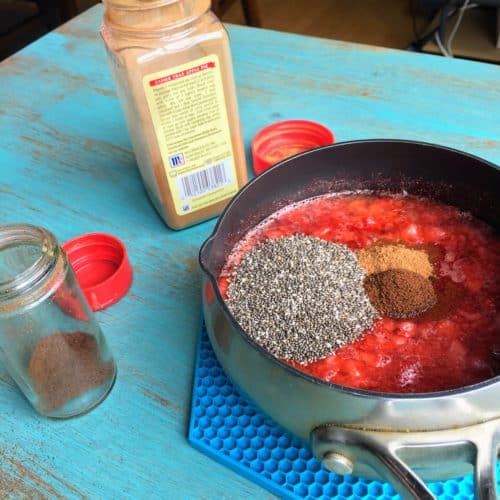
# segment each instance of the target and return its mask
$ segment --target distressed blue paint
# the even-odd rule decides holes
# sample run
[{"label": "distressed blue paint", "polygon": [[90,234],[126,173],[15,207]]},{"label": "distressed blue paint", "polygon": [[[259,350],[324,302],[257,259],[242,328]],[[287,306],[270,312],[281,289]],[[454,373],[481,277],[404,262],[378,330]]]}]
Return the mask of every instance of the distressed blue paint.
[{"label": "distressed blue paint", "polygon": [[[49,227],[61,241],[89,231],[105,231],[117,235],[126,243],[135,272],[134,284],[126,299],[97,315],[119,364],[118,382],[107,400],[90,414],[74,420],[56,423],[37,417],[0,368],[0,496],[134,497],[223,498],[263,497],[267,493],[198,453],[187,444],[186,433],[197,329],[199,325],[199,273],[196,263],[197,248],[213,228],[213,221],[176,233],[164,226],[147,199],[135,167],[135,162],[98,33],[103,8],[97,6],[0,65],[0,223],[24,221]],[[381,137],[413,138],[454,146],[500,164],[500,67],[495,66],[243,28],[230,27],[244,138],[248,150],[253,133],[266,124],[283,118],[309,118],[330,125],[339,140]]]}]

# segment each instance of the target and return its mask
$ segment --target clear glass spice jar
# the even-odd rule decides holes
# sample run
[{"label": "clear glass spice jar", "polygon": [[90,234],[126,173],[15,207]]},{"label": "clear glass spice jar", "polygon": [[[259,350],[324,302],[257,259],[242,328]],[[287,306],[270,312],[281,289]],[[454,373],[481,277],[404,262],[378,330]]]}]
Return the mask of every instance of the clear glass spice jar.
[{"label": "clear glass spice jar", "polygon": [[217,215],[247,180],[247,170],[239,120],[228,35],[222,24],[210,10],[210,0],[103,0],[106,8],[101,34],[104,39],[113,76],[124,111],[138,166],[148,193],[156,209],[171,228],[180,229]]},{"label": "clear glass spice jar", "polygon": [[64,252],[53,235],[45,229],[30,225],[0,225],[0,360],[26,397],[38,412],[49,417],[67,418],[86,412],[102,401],[113,386],[116,374],[116,367],[100,328],[82,293]]}]

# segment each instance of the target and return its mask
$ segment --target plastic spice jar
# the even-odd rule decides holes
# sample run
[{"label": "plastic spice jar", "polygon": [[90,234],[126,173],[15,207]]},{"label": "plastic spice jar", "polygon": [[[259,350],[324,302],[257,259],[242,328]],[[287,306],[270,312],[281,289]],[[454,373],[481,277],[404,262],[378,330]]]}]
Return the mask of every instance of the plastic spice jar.
[{"label": "plastic spice jar", "polygon": [[86,412],[103,400],[112,387],[116,374],[116,367],[105,340],[92,312],[84,298],[64,252],[53,235],[45,229],[29,225],[0,225],[0,360],[34,408],[41,414],[52,417],[66,418]]},{"label": "plastic spice jar", "polygon": [[106,45],[109,63],[125,115],[138,166],[148,193],[156,209],[171,228],[180,229],[217,215],[238,190],[248,180],[239,120],[228,36],[222,24],[211,11],[210,0],[103,0],[106,8],[101,33]]}]

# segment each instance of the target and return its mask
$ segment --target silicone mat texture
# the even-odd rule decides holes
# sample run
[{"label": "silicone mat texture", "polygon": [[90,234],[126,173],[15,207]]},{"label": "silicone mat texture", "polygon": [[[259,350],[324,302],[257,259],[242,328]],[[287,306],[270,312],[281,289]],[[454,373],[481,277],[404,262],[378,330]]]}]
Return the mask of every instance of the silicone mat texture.
[{"label": "silicone mat texture", "polygon": [[[282,498],[291,499],[305,498],[310,499],[393,499],[400,498],[390,484],[352,476],[343,476],[327,471],[313,455],[305,443],[283,429],[242,396],[229,380],[216,358],[204,327],[200,330],[195,368],[189,434],[189,440],[192,446]],[[468,500],[474,498],[472,474],[462,477],[441,482],[429,483],[429,487],[438,498],[449,500]]]}]

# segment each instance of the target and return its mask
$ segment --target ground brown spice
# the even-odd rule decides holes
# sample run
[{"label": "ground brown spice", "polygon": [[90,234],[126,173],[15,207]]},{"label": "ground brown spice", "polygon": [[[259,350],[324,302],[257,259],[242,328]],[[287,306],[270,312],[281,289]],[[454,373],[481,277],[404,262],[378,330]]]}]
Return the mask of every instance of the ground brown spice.
[{"label": "ground brown spice", "polygon": [[423,249],[419,249],[409,248],[401,244],[395,245],[377,244],[368,248],[358,251],[358,262],[368,274],[379,273],[392,269],[399,269],[411,271],[427,278],[433,274],[433,268],[427,252]]},{"label": "ground brown spice", "polygon": [[73,332],[65,333],[57,332],[41,339],[35,346],[32,352],[28,368],[28,372],[41,401],[41,406],[44,411],[49,412],[61,407],[67,402],[91,389],[99,386],[113,374],[113,362],[103,362],[100,358],[95,336],[82,332]]},{"label": "ground brown spice", "polygon": [[418,317],[418,321],[435,321],[444,319],[459,307],[465,295],[465,291],[462,285],[458,284],[448,279],[442,280],[437,280],[431,278],[437,298],[437,303]]},{"label": "ground brown spice", "polygon": [[417,273],[411,271],[398,269],[391,269],[378,273],[372,274],[366,277],[364,283],[365,290],[373,306],[378,310],[381,315],[395,319],[408,319],[418,316],[435,305],[437,301],[437,299],[434,289],[430,280]]}]

